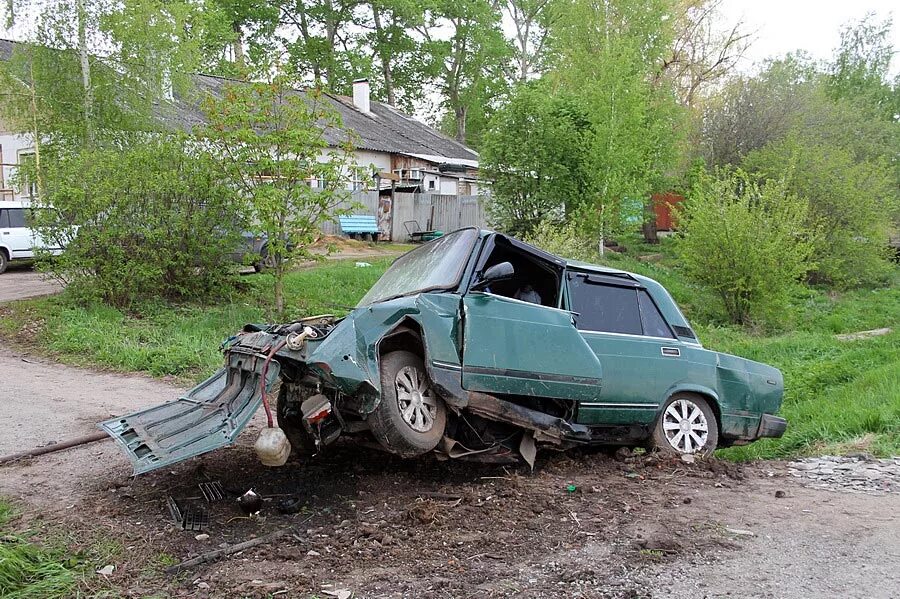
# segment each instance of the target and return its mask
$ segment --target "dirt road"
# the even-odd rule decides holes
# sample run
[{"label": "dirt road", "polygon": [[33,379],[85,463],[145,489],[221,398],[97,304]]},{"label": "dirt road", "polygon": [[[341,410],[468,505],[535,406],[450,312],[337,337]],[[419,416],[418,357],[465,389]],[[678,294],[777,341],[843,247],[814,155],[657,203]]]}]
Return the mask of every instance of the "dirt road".
[{"label": "dirt road", "polygon": [[56,293],[63,288],[58,282],[47,279],[42,275],[32,270],[30,266],[11,265],[7,271],[0,275],[0,303]]},{"label": "dirt road", "polygon": [[[862,495],[806,488],[787,474],[784,463],[765,463],[742,467],[715,461],[692,465],[645,456],[540,454],[536,471],[424,459],[401,461],[372,450],[345,447],[278,469],[259,468],[252,451],[253,431],[246,432],[238,446],[132,480],[126,459],[108,441],[0,468],[0,493],[17,498],[26,509],[24,526],[69,531],[76,547],[112,537],[124,548],[110,560],[117,568],[108,580],[93,581],[95,588],[114,590],[122,596],[261,597],[336,596],[345,589],[360,597],[759,597],[849,597],[884,598],[900,596],[900,494]],[[141,377],[123,377],[28,361],[0,347],[0,422],[0,452],[93,431],[93,423],[114,414],[174,397],[180,390]],[[266,498],[260,516],[246,517],[231,499],[206,505],[210,515],[209,538],[174,529],[166,507],[166,495],[185,500],[198,495],[197,482],[217,479],[232,496],[252,487]],[[173,577],[162,574],[162,565],[285,527],[292,527],[293,535]],[[300,511],[288,516],[275,508],[284,499],[299,501]]]}]

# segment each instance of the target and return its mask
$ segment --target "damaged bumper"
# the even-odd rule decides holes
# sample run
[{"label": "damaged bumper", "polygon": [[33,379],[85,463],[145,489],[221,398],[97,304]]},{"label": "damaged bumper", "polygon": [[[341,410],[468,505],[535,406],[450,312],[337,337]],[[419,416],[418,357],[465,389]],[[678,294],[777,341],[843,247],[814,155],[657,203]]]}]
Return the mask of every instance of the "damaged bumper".
[{"label": "damaged bumper", "polygon": [[767,437],[774,438],[778,438],[782,437],[787,427],[787,421],[783,418],[768,414],[763,414],[761,418],[759,428],[757,432],[756,438],[762,438]]}]

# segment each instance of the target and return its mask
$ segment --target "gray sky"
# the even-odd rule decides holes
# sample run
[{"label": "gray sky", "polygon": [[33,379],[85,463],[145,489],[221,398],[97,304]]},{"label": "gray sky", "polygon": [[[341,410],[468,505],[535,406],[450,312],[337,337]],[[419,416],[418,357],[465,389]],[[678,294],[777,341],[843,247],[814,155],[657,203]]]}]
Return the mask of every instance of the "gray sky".
[{"label": "gray sky", "polygon": [[[900,16],[900,3],[894,0],[724,0],[721,7],[723,21],[730,24],[742,19],[748,31],[756,31],[755,38],[739,68],[744,71],[752,71],[753,64],[769,57],[781,55],[797,49],[803,49],[816,59],[828,59],[839,42],[839,33],[842,26],[849,21],[861,19],[868,12],[876,12],[880,21],[889,16],[894,18],[892,40],[894,47],[900,49],[900,25],[897,21]],[[892,65],[892,74],[900,73],[900,56],[895,56]]]}]

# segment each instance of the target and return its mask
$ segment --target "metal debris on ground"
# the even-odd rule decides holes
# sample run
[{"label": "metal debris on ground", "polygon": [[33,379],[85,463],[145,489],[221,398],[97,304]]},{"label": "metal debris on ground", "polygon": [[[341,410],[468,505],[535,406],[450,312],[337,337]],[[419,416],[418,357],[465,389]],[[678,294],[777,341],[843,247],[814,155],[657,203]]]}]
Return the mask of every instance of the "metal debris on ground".
[{"label": "metal debris on ground", "polygon": [[198,486],[204,498],[208,502],[212,502],[222,500],[224,497],[224,489],[222,485],[219,481],[214,481],[210,482],[202,482],[198,484]]},{"label": "metal debris on ground", "polygon": [[202,505],[189,504],[182,507],[174,497],[168,495],[167,504],[171,515],[176,524],[183,530],[199,532],[208,528],[209,524],[209,511]]},{"label": "metal debris on ground", "polygon": [[825,456],[801,459],[788,464],[789,472],[792,476],[799,478],[810,487],[829,490],[878,495],[889,493],[900,493],[900,457],[879,459],[866,455],[856,455],[854,456]]}]

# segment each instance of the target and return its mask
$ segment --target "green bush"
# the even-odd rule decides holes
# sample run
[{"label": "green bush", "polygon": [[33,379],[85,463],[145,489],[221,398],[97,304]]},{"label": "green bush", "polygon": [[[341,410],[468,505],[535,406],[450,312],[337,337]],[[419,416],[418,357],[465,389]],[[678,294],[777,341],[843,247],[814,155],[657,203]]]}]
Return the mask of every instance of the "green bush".
[{"label": "green bush", "polygon": [[814,243],[814,235],[805,228],[808,212],[808,203],[786,192],[783,182],[771,181],[760,184],[739,169],[732,172],[718,171],[713,175],[702,172],[678,214],[681,237],[678,242],[678,252],[688,277],[714,291],[721,300],[730,320],[737,324],[746,324],[772,315],[786,304],[789,293],[813,266],[810,258]]},{"label": "green bush", "polygon": [[589,240],[572,224],[559,223],[547,220],[543,220],[536,225],[531,233],[524,237],[525,241],[548,252],[564,258],[589,262],[597,262],[599,257],[597,250],[593,249]]},{"label": "green bush", "polygon": [[68,284],[74,294],[102,300],[115,306],[128,308],[138,302],[161,299],[175,300],[211,297],[229,285],[234,275],[229,255],[239,243],[238,203],[232,190],[217,179],[203,157],[192,154],[187,141],[173,136],[142,139],[121,148],[91,148],[47,156],[41,169],[43,193],[39,204],[48,209],[35,211],[35,224],[42,237],[67,249],[61,257],[45,261],[44,268]]}]

